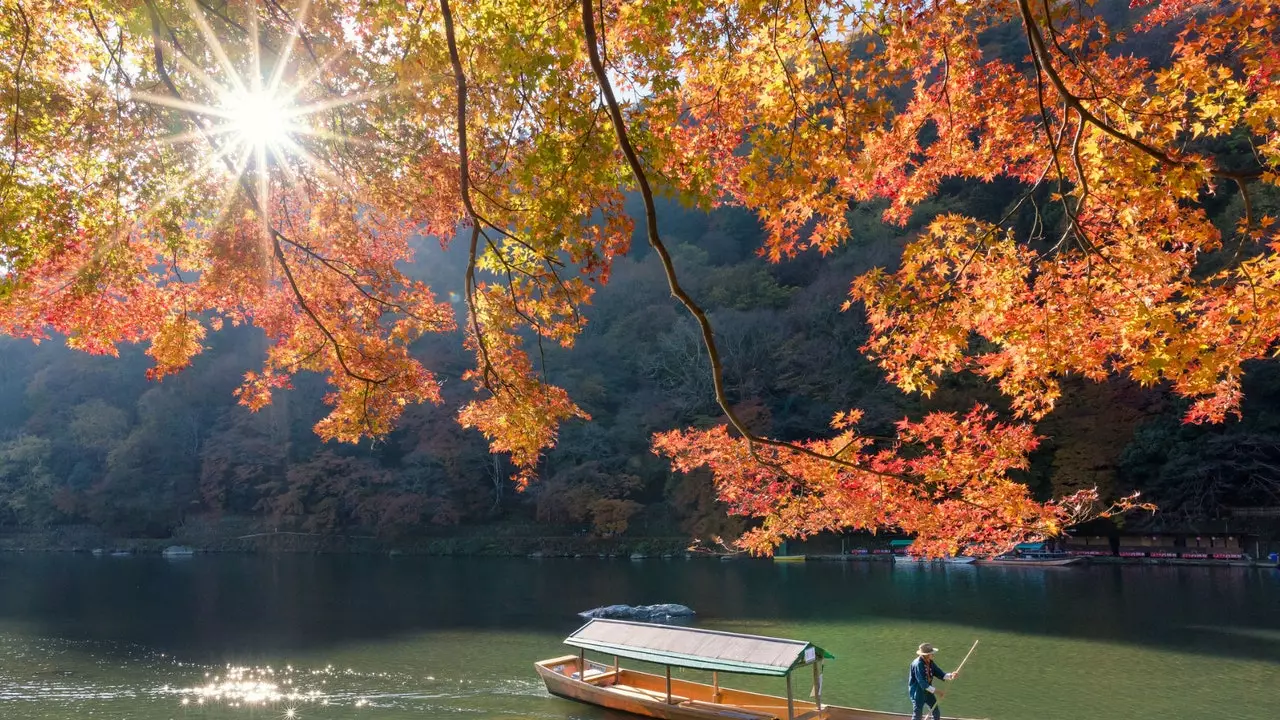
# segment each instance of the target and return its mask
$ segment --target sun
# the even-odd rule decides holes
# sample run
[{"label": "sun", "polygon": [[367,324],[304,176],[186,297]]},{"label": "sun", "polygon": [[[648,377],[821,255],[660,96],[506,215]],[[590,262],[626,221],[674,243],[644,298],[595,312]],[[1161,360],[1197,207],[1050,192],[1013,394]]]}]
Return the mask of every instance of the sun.
[{"label": "sun", "polygon": [[[199,165],[176,183],[167,196],[175,196],[211,173],[227,180],[218,216],[227,211],[235,193],[243,192],[252,207],[269,211],[258,213],[265,225],[272,205],[272,193],[294,181],[303,173],[337,183],[343,182],[316,153],[328,143],[360,144],[364,141],[324,127],[323,116],[385,92],[380,90],[349,94],[331,92],[320,82],[330,64],[346,51],[337,47],[329,57],[312,57],[315,67],[302,72],[305,62],[295,62],[294,51],[302,40],[302,28],[308,17],[311,0],[302,0],[286,35],[271,48],[270,61],[265,65],[258,26],[259,0],[249,3],[246,23],[253,29],[246,47],[236,48],[224,44],[195,0],[185,0],[186,7],[216,65],[211,68],[188,56],[182,47],[161,43],[156,52],[165,51],[177,61],[174,70],[159,70],[162,91],[138,90],[130,93],[136,101],[177,111],[186,117],[186,130],[148,140],[162,145],[200,148],[195,156]],[[0,278],[5,271],[4,258],[0,256]],[[319,86],[323,91],[319,98],[311,97]]]},{"label": "sun", "polygon": [[294,137],[303,130],[294,123],[296,112],[291,106],[287,97],[267,89],[238,91],[225,94],[222,100],[220,109],[225,113],[226,129],[233,142],[246,146],[259,154],[266,152],[277,155],[294,144]]}]

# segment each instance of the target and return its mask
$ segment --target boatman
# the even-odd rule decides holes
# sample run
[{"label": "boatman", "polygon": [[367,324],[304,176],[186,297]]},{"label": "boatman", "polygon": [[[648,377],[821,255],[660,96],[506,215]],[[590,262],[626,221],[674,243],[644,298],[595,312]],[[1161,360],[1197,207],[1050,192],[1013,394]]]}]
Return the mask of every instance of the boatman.
[{"label": "boatman", "polygon": [[954,679],[958,673],[944,673],[933,660],[933,656],[939,649],[928,643],[924,643],[919,646],[916,659],[911,663],[909,677],[909,694],[913,705],[912,720],[921,720],[925,707],[932,708],[932,720],[939,720],[940,716],[937,693],[934,682]]}]

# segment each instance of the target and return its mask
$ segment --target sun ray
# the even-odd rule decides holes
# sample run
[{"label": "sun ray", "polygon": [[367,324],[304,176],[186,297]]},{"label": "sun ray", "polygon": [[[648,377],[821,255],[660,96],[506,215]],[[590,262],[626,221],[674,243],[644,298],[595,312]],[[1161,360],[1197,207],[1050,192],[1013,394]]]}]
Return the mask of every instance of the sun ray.
[{"label": "sun ray", "polygon": [[241,148],[241,153],[232,170],[232,176],[224,186],[223,191],[219,198],[218,208],[214,216],[216,224],[220,224],[227,214],[236,195],[239,179],[247,168],[251,149],[247,148]]},{"label": "sun ray", "polygon": [[[213,54],[223,68],[224,72],[235,85],[237,90],[245,91],[246,89],[234,65],[225,51],[215,32],[209,24],[203,12],[194,0],[186,0],[186,5],[193,20],[197,25],[201,33]],[[256,36],[253,41],[256,43]]]},{"label": "sun ray", "polygon": [[234,129],[227,125],[220,125],[215,127],[205,128],[199,128],[156,139],[151,142],[161,147],[173,146],[191,142],[207,141],[210,137],[215,138],[230,134]]},{"label": "sun ray", "polygon": [[367,138],[362,138],[326,130],[309,127],[299,127],[294,134],[298,136],[309,137],[313,137],[322,140],[328,140],[346,143],[359,147],[378,147],[379,144]]},{"label": "sun ray", "polygon": [[377,89],[365,91],[295,107],[287,112],[291,116],[302,116],[314,114],[356,103],[381,97],[394,91],[394,87]]},{"label": "sun ray", "polygon": [[348,50],[344,47],[339,47],[322,60],[313,71],[298,78],[287,92],[282,95],[292,101],[313,82],[317,82],[332,64],[342,57]]},{"label": "sun ray", "polygon": [[219,82],[212,77],[199,66],[190,60],[183,53],[174,53],[177,63],[188,72],[214,97],[222,97],[235,91],[235,87],[229,87]]},{"label": "sun ray", "polygon": [[264,225],[269,227],[270,219],[270,181],[267,162],[267,145],[260,143],[254,146],[255,174],[257,193],[256,200]]},{"label": "sun ray", "polygon": [[250,70],[250,91],[256,95],[263,95],[261,59],[261,51],[258,10],[259,6],[258,0],[254,0],[250,7],[250,32],[252,39],[249,44],[251,65]]},{"label": "sun ray", "polygon": [[311,8],[311,0],[303,0],[294,22],[293,28],[287,37],[275,67],[268,87],[273,92],[278,92],[288,65],[292,58],[293,51],[301,35],[303,27]]},{"label": "sun ray", "polygon": [[223,163],[236,148],[231,144],[226,144],[216,152],[206,157],[204,161],[196,171],[188,173],[176,186],[167,190],[163,195],[149,203],[150,207],[137,221],[136,225],[143,225],[151,217],[162,209],[163,205],[202,178],[217,165]]},{"label": "sun ray", "polygon": [[185,100],[168,95],[155,94],[143,91],[139,91],[132,94],[133,98],[150,104],[162,106],[204,116],[212,116],[227,119],[232,117],[232,111],[228,109]]},{"label": "sun ray", "polygon": [[295,142],[291,142],[291,152],[297,156],[305,162],[307,166],[318,173],[324,178],[339,186],[348,186],[347,181],[340,176],[321,159],[314,155],[303,146]]}]

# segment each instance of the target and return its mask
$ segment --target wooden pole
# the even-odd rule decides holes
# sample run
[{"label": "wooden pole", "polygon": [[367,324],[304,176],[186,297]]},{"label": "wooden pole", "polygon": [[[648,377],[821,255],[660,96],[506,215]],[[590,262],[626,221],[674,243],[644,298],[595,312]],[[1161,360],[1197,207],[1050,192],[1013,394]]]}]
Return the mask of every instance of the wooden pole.
[{"label": "wooden pole", "polygon": [[580,649],[579,664],[579,679],[585,681],[586,668],[585,649]]},{"label": "wooden pole", "polygon": [[720,692],[718,678],[718,671],[713,671],[713,688],[712,703],[719,703],[720,697]]},{"label": "wooden pole", "polygon": [[669,665],[665,666],[666,682],[666,702],[671,705],[672,702],[671,675],[671,669]]},{"label": "wooden pole", "polygon": [[794,720],[794,708],[792,686],[790,671],[786,675],[786,692],[787,706],[788,720]]},{"label": "wooden pole", "polygon": [[821,669],[820,671],[821,660],[820,659],[813,664],[813,672],[814,692],[817,709],[820,713],[822,709],[821,690]]},{"label": "wooden pole", "polygon": [[[978,644],[978,640],[976,638],[974,643],[960,664],[953,673],[958,673],[967,661]],[[927,708],[925,714],[931,714],[940,704],[940,699],[935,699],[935,702],[932,707]]]},{"label": "wooden pole", "polygon": [[960,664],[954,672],[958,673],[967,661],[979,642],[976,638],[973,645]]},{"label": "wooden pole", "polygon": [[615,655],[614,658],[614,662],[613,671],[615,675],[615,680],[616,682],[616,677],[619,672],[619,657]]}]

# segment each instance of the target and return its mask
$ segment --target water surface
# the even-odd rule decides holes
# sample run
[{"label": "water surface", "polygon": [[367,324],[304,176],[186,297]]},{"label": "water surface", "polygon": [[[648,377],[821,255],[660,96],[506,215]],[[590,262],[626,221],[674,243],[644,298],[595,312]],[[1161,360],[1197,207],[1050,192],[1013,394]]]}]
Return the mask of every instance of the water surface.
[{"label": "water surface", "polygon": [[[837,656],[827,669],[823,696],[835,704],[903,710],[907,665],[920,641],[942,646],[938,664],[950,671],[976,638],[981,643],[942,706],[947,714],[1006,719],[1055,720],[1205,718],[1250,720],[1277,717],[1280,697],[1280,572],[1228,568],[1120,567],[1061,568],[901,567],[872,562],[779,564],[768,562],[448,559],[309,556],[201,556],[180,560],[52,555],[0,555],[0,718],[11,719],[263,720],[275,718],[390,720],[453,718],[620,720],[623,716],[549,697],[532,671],[532,661],[565,652],[559,641],[581,623],[573,613],[607,603],[679,602],[697,609],[699,626],[813,640]],[[781,694],[780,679],[749,679],[738,685]]]}]

